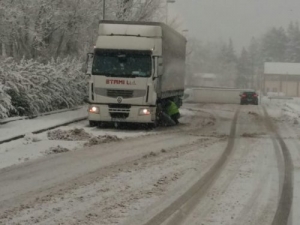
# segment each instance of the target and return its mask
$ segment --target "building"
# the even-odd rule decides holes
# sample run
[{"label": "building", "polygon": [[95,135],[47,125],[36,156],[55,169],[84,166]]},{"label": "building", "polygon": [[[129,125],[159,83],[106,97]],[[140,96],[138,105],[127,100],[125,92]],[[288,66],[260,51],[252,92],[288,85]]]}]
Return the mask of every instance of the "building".
[{"label": "building", "polygon": [[291,97],[300,97],[300,63],[265,63],[264,67],[263,88],[265,94],[274,94]]}]

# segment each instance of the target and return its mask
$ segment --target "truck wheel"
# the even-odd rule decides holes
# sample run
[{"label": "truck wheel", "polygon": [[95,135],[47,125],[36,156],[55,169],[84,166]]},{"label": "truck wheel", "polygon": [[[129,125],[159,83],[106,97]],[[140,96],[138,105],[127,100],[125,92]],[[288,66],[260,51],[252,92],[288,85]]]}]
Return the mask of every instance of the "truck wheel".
[{"label": "truck wheel", "polygon": [[95,121],[89,121],[89,125],[90,127],[94,127],[97,126],[97,122]]},{"label": "truck wheel", "polygon": [[113,125],[111,123],[107,122],[100,122],[97,124],[98,128],[100,128],[105,129],[110,127]]},{"label": "truck wheel", "polygon": [[147,126],[147,130],[152,130],[156,128],[157,126],[157,122],[153,122],[155,123],[151,123],[147,124],[146,128]]}]

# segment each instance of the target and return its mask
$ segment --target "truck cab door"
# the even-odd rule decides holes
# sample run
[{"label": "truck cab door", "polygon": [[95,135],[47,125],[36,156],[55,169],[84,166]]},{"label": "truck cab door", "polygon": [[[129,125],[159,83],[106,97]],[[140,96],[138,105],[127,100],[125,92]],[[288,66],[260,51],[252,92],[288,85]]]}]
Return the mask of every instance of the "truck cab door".
[{"label": "truck cab door", "polygon": [[87,54],[86,69],[86,75],[88,75],[90,77],[88,85],[89,85],[88,91],[89,89],[88,97],[89,95],[89,100],[94,101],[94,82],[92,74],[92,69],[94,57],[94,53],[89,53]]},{"label": "truck cab door", "polygon": [[157,65],[156,63],[157,67],[157,77],[162,77],[164,71],[162,70],[164,69],[163,66],[163,58],[161,57],[157,57]]},{"label": "truck cab door", "polygon": [[86,69],[86,75],[90,75],[91,77],[92,73],[92,68],[94,57],[94,53],[89,53],[87,54]]},{"label": "truck cab door", "polygon": [[156,92],[158,95],[159,96],[161,92],[162,82],[162,78],[164,70],[163,65],[163,58],[161,57],[155,57],[155,71],[153,79],[156,80],[156,84],[155,86]]}]

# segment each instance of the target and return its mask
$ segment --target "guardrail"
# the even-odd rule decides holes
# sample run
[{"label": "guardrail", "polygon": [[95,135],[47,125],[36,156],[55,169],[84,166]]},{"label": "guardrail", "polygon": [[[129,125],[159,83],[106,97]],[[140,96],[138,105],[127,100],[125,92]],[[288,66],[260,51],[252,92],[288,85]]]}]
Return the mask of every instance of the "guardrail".
[{"label": "guardrail", "polygon": [[218,88],[214,87],[212,88],[206,87],[202,87],[204,88],[196,87],[198,88],[193,88],[189,89],[186,91],[184,100],[185,102],[204,103],[228,104],[240,104],[240,95],[241,91],[245,91],[245,89],[224,88]]},{"label": "guardrail", "polygon": [[293,97],[279,96],[272,96],[268,97],[270,100],[274,99],[278,99],[281,100],[279,99],[286,100],[293,100],[294,98]]}]

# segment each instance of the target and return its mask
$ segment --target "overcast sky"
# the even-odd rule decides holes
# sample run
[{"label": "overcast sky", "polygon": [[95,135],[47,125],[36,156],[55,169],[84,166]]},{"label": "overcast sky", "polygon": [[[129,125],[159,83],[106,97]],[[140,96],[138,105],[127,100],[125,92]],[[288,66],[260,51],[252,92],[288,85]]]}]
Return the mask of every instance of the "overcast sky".
[{"label": "overcast sky", "polygon": [[217,40],[221,39],[226,40],[232,38],[236,46],[240,48],[245,45],[248,46],[252,36],[258,37],[273,26],[280,26],[287,27],[290,21],[300,21],[300,0],[177,0],[175,4],[170,4],[171,17],[178,13],[183,21],[183,27],[189,29],[189,36],[196,37],[203,40]]}]

